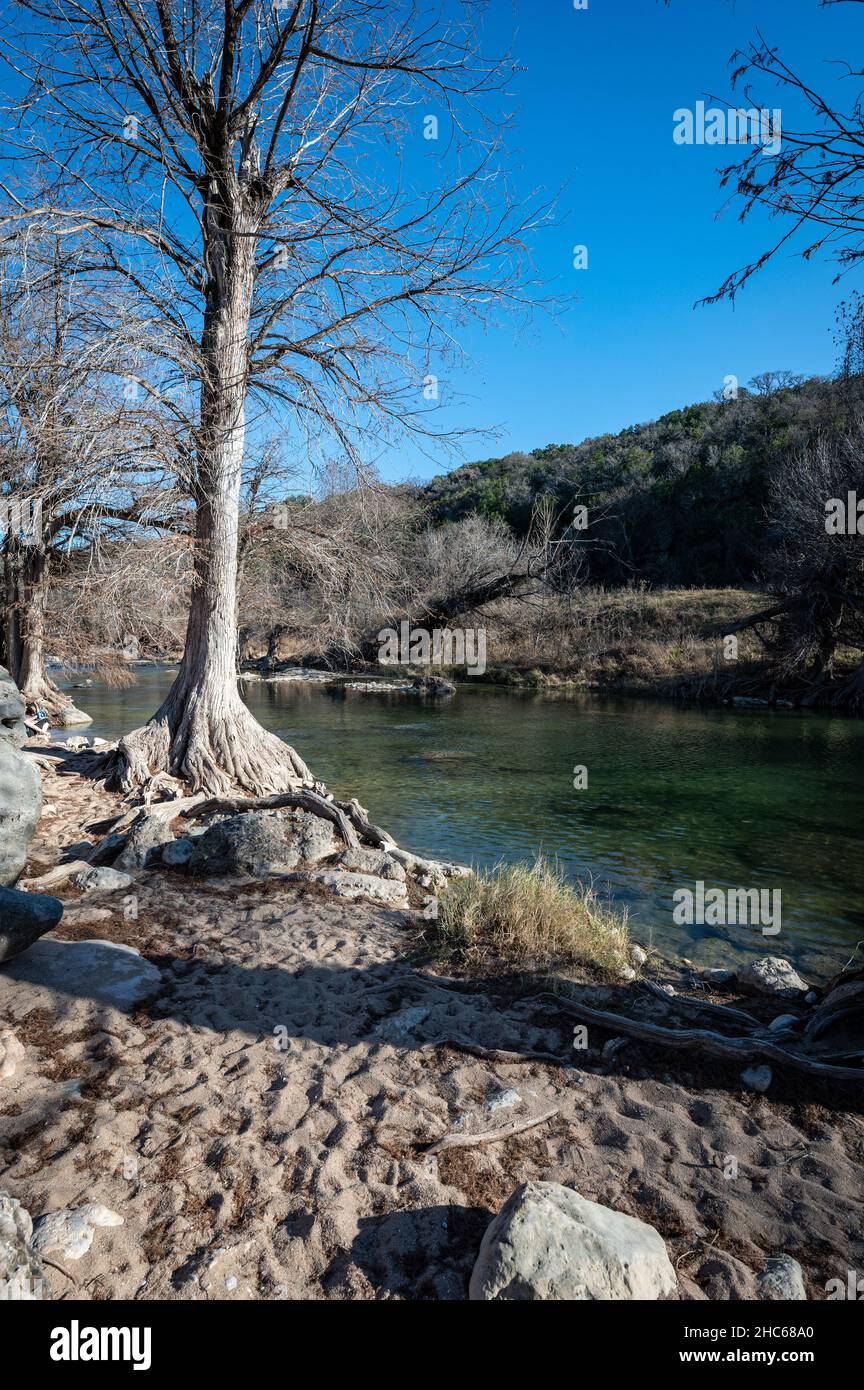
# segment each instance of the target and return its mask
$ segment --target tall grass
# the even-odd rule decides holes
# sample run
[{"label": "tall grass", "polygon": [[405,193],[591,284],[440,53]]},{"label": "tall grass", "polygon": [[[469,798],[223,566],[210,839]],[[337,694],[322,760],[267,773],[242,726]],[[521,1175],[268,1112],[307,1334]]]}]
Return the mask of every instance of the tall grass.
[{"label": "tall grass", "polygon": [[559,866],[540,856],[533,864],[498,865],[495,869],[453,881],[439,901],[438,942],[443,954],[477,969],[503,966],[535,971],[583,966],[607,976],[618,976],[628,964],[629,935],[626,918],[602,906],[591,888],[567,883]]}]

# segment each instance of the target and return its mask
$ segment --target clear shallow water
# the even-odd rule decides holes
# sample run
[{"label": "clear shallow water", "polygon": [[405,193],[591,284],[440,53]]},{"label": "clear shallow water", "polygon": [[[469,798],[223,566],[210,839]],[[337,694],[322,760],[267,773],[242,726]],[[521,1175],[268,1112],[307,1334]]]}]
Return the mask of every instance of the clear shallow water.
[{"label": "clear shallow water", "polygon": [[[323,690],[313,686],[250,683],[244,697],[262,723],[294,745],[316,774],[340,795],[355,795],[401,844],[420,853],[483,865],[532,857],[538,850],[557,857],[569,875],[589,881],[615,904],[629,909],[634,937],[702,964],[732,964],[743,953],[786,955],[815,980],[843,966],[864,934],[864,721],[785,711],[688,710],[658,702],[519,694],[486,688],[463,688],[453,700],[435,703],[394,696]],[[672,893],[700,879],[710,886],[782,890],[782,934],[765,938],[754,928],[715,929],[674,925]],[[113,739],[146,720],[170,685],[172,670],[142,667],[136,686],[121,691],[96,687],[75,692],[76,702],[95,719],[91,732]],[[588,768],[588,788],[573,789],[573,768],[580,763]]]}]

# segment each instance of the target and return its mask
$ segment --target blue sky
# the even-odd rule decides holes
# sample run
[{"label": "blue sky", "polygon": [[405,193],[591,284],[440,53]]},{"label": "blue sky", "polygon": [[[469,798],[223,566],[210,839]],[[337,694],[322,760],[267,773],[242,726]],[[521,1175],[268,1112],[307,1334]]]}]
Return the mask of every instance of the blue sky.
[{"label": "blue sky", "polygon": [[[728,273],[762,250],[779,225],[756,216],[742,226],[735,207],[724,209],[716,171],[726,155],[724,147],[675,145],[672,113],[707,95],[730,95],[728,58],[760,30],[790,64],[828,93],[840,91],[835,60],[845,57],[859,66],[864,58],[864,15],[859,4],[820,7],[817,0],[674,0],[668,9],[653,0],[588,0],[588,10],[576,11],[568,0],[493,0],[483,31],[492,50],[510,45],[523,71],[514,82],[515,123],[510,140],[514,187],[526,195],[538,185],[562,192],[557,225],[538,234],[533,247],[536,268],[550,289],[579,296],[556,323],[539,314],[526,329],[515,323],[463,334],[473,367],[443,382],[441,422],[461,428],[499,428],[497,439],[468,439],[461,452],[469,460],[581,439],[655,417],[680,405],[710,397],[729,373],[745,382],[758,371],[786,369],[808,374],[830,372],[835,364],[834,315],[837,304],[856,284],[851,277],[834,286],[835,268],[827,261],[807,263],[790,251],[760,273],[731,305],[693,308],[696,299],[716,289]],[[453,465],[445,451],[405,444],[381,460],[384,478],[428,477]],[[572,270],[572,247],[588,245],[589,269]],[[782,100],[774,88],[755,93],[766,106]]]}]

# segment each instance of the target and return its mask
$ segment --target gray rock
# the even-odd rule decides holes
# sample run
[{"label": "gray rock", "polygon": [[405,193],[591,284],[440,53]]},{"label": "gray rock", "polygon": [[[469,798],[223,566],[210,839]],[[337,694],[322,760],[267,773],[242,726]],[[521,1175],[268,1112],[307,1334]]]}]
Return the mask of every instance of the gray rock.
[{"label": "gray rock", "polygon": [[42,936],[58,924],[63,914],[63,905],[58,899],[44,894],[28,893],[9,888],[1,887],[0,892],[0,963],[10,961],[25,951]]},{"label": "gray rock", "polygon": [[62,728],[83,726],[93,723],[92,717],[73,705],[69,705],[60,711],[55,717],[53,721],[55,725]]},{"label": "gray rock", "polygon": [[764,1093],[769,1087],[773,1079],[772,1069],[766,1065],[759,1065],[747,1068],[741,1074],[741,1080],[748,1088],[759,1093]]},{"label": "gray rock", "polygon": [[654,1228],[641,1221],[588,1200],[556,1183],[530,1182],[519,1187],[485,1233],[471,1278],[469,1296],[474,1301],[499,1299],[528,1301],[651,1300],[677,1297],[677,1280],[662,1239]]},{"label": "gray rock", "polygon": [[293,815],[288,819],[289,833],[300,854],[300,858],[305,862],[314,863],[337,854],[343,843],[333,824],[319,816],[304,811]]},{"label": "gray rock", "polygon": [[88,1252],[92,1244],[96,1228],[123,1225],[123,1218],[100,1203],[92,1202],[75,1209],[68,1208],[42,1216],[34,1223],[33,1248],[39,1254],[57,1252],[65,1259],[76,1260]]},{"label": "gray rock", "polygon": [[19,1201],[0,1191],[0,1299],[14,1301],[40,1301],[51,1297],[51,1290],[45,1279],[40,1255],[33,1247],[33,1224],[29,1214]]},{"label": "gray rock", "polygon": [[429,1014],[429,1009],[421,1005],[415,1005],[404,1009],[384,1020],[378,1027],[378,1034],[399,1045],[404,1045],[414,1041],[417,1028],[425,1021]]},{"label": "gray rock", "polygon": [[789,1027],[795,1026],[798,1022],[797,1016],[789,1014],[783,1014],[774,1018],[770,1023],[767,1030],[769,1032],[781,1031]]},{"label": "gray rock", "polygon": [[349,901],[355,901],[363,899],[386,905],[403,905],[407,898],[407,889],[405,883],[362,873],[353,873],[340,870],[330,870],[308,874],[308,881],[317,883],[339,898]]},{"label": "gray rock", "polygon": [[153,964],[143,959],[138,951],[128,946],[100,940],[70,941],[50,938],[35,943],[27,953],[4,970],[3,975],[20,983],[26,982],[46,992],[46,1005],[55,994],[88,999],[121,1010],[128,1011],[156,995],[161,990],[161,974]]},{"label": "gray rock", "polygon": [[14,1075],[19,1064],[25,1056],[25,1049],[11,1029],[0,1029],[0,1080],[8,1080]]},{"label": "gray rock", "polygon": [[109,834],[101,841],[90,856],[91,864],[98,865],[112,863],[125,845],[127,837],[125,833],[119,832]]},{"label": "gray rock", "polygon": [[287,837],[286,817],[266,812],[246,812],[220,821],[195,840],[189,864],[193,872],[204,875],[240,875],[251,874],[264,876],[269,872],[287,871],[296,867],[301,858],[299,846]]},{"label": "gray rock", "polygon": [[187,865],[191,861],[195,847],[192,839],[181,837],[172,841],[163,848],[161,858],[163,864],[174,867],[181,867]]},{"label": "gray rock", "polygon": [[18,689],[6,668],[0,665],[0,742],[8,744],[19,750],[30,736],[25,723],[25,705]]},{"label": "gray rock", "polygon": [[750,963],[742,970],[738,972],[737,978],[740,989],[753,993],[772,995],[784,998],[794,998],[806,994],[809,987],[796,972],[789,961],[779,957],[767,956]]},{"label": "gray rock", "polygon": [[163,846],[173,839],[166,815],[143,810],[136,818],[129,831],[122,850],[115,860],[115,866],[123,870],[139,871],[158,858]]},{"label": "gray rock", "polygon": [[802,1268],[796,1260],[784,1254],[767,1259],[764,1271],[757,1277],[756,1284],[758,1295],[762,1300],[793,1301],[806,1301],[807,1297],[804,1284]]},{"label": "gray rock", "polygon": [[404,882],[406,878],[405,867],[385,850],[354,847],[349,847],[341,854],[339,863],[346,870],[373,874],[383,878]]},{"label": "gray rock", "polygon": [[702,977],[705,982],[717,986],[727,985],[735,980],[735,971],[731,969],[719,968],[710,968],[702,971]]},{"label": "gray rock", "polygon": [[86,892],[91,893],[108,893],[122,890],[130,887],[133,881],[131,874],[108,867],[92,867],[81,873],[75,879],[76,884]]},{"label": "gray rock", "polygon": [[24,871],[29,847],[42,808],[42,787],[36,764],[19,751],[28,734],[24,721],[25,707],[17,688],[4,667],[0,667],[0,885],[13,885]]},{"label": "gray rock", "polygon": [[631,964],[638,969],[644,966],[648,960],[648,954],[642,947],[635,943],[631,943],[628,949],[628,955]]},{"label": "gray rock", "polygon": [[486,1108],[491,1114],[499,1110],[512,1108],[522,1102],[518,1090],[509,1088],[496,1090],[486,1101]]}]

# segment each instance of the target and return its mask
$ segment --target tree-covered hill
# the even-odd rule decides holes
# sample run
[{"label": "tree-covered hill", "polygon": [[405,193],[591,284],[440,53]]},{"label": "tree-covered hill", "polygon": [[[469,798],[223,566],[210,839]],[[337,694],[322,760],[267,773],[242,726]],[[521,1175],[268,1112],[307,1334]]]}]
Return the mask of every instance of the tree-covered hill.
[{"label": "tree-covered hill", "polygon": [[864,376],[802,379],[787,373],[764,373],[730,399],[716,399],[669,412],[656,421],[574,444],[551,444],[536,450],[468,464],[429,482],[421,492],[435,522],[452,521],[473,513],[505,520],[520,537],[527,533],[536,501],[544,495],[553,498],[560,526],[567,524],[577,504],[588,507],[587,556],[591,580],[614,585],[637,578],[661,585],[735,585],[757,579],[772,537],[765,516],[768,481],[776,465],[820,433],[842,431],[864,392]]}]

